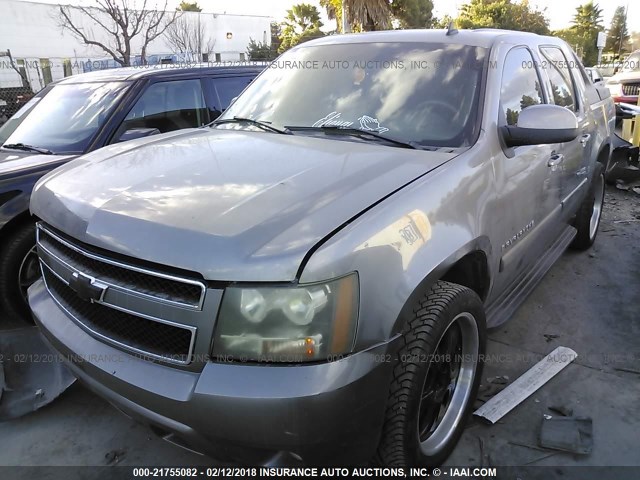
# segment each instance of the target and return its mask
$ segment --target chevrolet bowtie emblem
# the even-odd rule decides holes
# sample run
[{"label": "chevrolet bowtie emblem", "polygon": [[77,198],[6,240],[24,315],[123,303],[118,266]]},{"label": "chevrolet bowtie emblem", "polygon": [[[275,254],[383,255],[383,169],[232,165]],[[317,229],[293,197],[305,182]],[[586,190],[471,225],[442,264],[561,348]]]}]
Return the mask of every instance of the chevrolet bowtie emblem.
[{"label": "chevrolet bowtie emblem", "polygon": [[69,286],[82,300],[91,302],[102,301],[108,286],[98,281],[92,277],[75,271],[69,281]]}]

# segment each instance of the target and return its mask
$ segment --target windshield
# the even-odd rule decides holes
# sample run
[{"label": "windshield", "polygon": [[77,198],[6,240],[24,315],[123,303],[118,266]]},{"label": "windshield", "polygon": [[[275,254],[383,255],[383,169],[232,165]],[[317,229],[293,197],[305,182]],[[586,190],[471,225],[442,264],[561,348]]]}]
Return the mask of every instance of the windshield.
[{"label": "windshield", "polygon": [[[257,119],[281,130],[287,127],[332,127],[355,128],[383,135],[393,139],[425,146],[461,147],[471,145],[476,137],[479,96],[486,49],[464,45],[429,43],[358,43],[299,47],[284,54],[272,63],[227,110],[219,120],[229,120],[235,117]],[[247,122],[221,123],[217,128],[252,128]],[[314,130],[291,129],[296,134],[308,134]]]},{"label": "windshield", "polygon": [[65,84],[57,85],[37,96],[14,115],[0,130],[0,140],[3,145],[18,144],[30,145],[49,150],[55,153],[83,153],[98,130],[104,123],[128,84],[124,82],[110,82],[106,83]]}]

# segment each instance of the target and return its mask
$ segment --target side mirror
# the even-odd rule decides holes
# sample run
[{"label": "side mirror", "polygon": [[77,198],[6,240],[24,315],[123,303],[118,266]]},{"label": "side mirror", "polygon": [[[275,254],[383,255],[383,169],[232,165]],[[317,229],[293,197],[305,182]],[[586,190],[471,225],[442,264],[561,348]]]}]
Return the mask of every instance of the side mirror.
[{"label": "side mirror", "polygon": [[555,105],[534,105],[527,107],[521,111],[518,117],[516,126],[505,126],[501,127],[502,136],[507,146],[511,147],[527,145],[550,144],[568,142],[574,140],[579,134],[577,118],[574,113],[566,108]]},{"label": "side mirror", "polygon": [[143,138],[149,136],[159,134],[161,133],[159,129],[155,128],[135,128],[126,130],[118,139],[117,142],[122,142],[131,140],[139,138]]}]

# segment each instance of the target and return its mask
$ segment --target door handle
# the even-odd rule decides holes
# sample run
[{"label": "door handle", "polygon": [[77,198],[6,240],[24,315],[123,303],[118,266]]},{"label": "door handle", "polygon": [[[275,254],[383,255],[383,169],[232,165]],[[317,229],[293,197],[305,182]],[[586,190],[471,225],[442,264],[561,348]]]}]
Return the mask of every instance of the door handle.
[{"label": "door handle", "polygon": [[587,143],[590,139],[591,135],[589,134],[585,134],[581,136],[580,141],[582,147],[586,147]]},{"label": "door handle", "polygon": [[553,153],[550,157],[547,164],[549,167],[553,167],[557,166],[563,162],[564,160],[564,155],[562,154],[557,154]]}]

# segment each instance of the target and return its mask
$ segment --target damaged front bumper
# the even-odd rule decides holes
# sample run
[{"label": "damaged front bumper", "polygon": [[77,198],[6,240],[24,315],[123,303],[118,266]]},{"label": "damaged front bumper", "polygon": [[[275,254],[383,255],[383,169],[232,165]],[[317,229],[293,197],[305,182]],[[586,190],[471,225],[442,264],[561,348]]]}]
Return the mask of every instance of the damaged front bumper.
[{"label": "damaged front bumper", "polygon": [[81,382],[129,416],[149,426],[162,437],[185,448],[225,461],[258,464],[273,464],[284,458],[311,464],[364,464],[374,453],[380,436],[391,374],[391,362],[379,362],[395,345],[386,343],[334,362],[303,365],[268,365],[207,362],[201,371],[186,370],[146,360],[99,341],[69,319],[53,300],[40,280],[29,290],[29,300],[36,322],[51,345],[64,359]]},{"label": "damaged front bumper", "polygon": [[37,327],[33,326],[27,326],[8,330],[0,330],[0,422],[16,418],[32,412],[52,402],[74,382],[75,378],[64,364],[60,363],[58,358],[45,343]]},{"label": "damaged front bumper", "polygon": [[606,178],[609,183],[621,183],[625,184],[640,181],[639,148],[633,145],[629,142],[623,139],[617,135],[613,135],[612,153],[606,173]]}]

